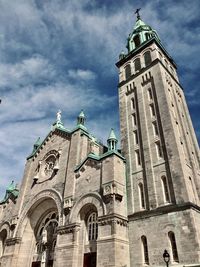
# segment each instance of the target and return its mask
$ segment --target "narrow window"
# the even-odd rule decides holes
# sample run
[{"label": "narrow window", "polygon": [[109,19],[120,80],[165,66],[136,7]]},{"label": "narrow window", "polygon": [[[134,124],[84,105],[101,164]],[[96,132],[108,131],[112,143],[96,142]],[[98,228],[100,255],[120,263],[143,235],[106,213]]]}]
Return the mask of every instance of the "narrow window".
[{"label": "narrow window", "polygon": [[169,190],[168,185],[168,181],[166,177],[167,176],[163,176],[161,177],[163,188],[165,202],[170,202]]},{"label": "narrow window", "polygon": [[149,100],[152,100],[153,98],[152,92],[151,88],[148,88],[147,93],[148,91],[148,96]]},{"label": "narrow window", "polygon": [[140,44],[140,39],[139,35],[136,35],[134,38],[135,47],[138,47]]},{"label": "narrow window", "polygon": [[149,260],[148,249],[147,240],[146,236],[142,236],[141,238],[143,250],[143,254],[144,262],[145,264],[149,264]]},{"label": "narrow window", "polygon": [[165,61],[165,65],[168,70],[168,63],[166,59],[163,61]]},{"label": "narrow window", "polygon": [[149,33],[145,33],[146,40],[148,40],[150,37]]},{"label": "narrow window", "polygon": [[193,195],[193,201],[196,202],[195,193],[195,191],[192,179],[193,178],[189,177],[190,184]]},{"label": "narrow window", "polygon": [[135,60],[134,64],[135,68],[135,72],[139,71],[141,68],[141,63],[139,58],[138,58],[136,59]]},{"label": "narrow window", "polygon": [[175,236],[173,232],[170,231],[168,234],[168,235],[170,242],[172,253],[172,258],[174,262],[179,262],[178,253],[177,249]]},{"label": "narrow window", "polygon": [[133,126],[136,126],[137,124],[136,114],[134,114],[136,113],[132,114],[132,122]]},{"label": "narrow window", "polygon": [[138,132],[136,131],[133,132],[134,136],[134,144],[137,145],[138,145],[139,141],[138,136]]},{"label": "narrow window", "polygon": [[7,232],[4,228],[0,233],[0,257],[3,256],[5,248],[5,245],[7,237]]},{"label": "narrow window", "polygon": [[155,143],[156,145],[157,154],[159,158],[162,158],[162,151],[160,142],[159,141]]},{"label": "narrow window", "polygon": [[139,167],[141,164],[140,151],[138,150],[135,151],[136,158],[136,162]]},{"label": "narrow window", "polygon": [[150,107],[151,116],[154,117],[155,115],[155,109],[153,104],[151,104]]},{"label": "narrow window", "polygon": [[139,186],[140,203],[141,208],[143,208],[144,210],[145,206],[144,192],[144,188],[142,183],[139,183],[138,187]]},{"label": "narrow window", "polygon": [[163,56],[162,56],[161,52],[157,52],[159,53],[159,57],[162,62],[162,60]]},{"label": "narrow window", "polygon": [[148,51],[144,53],[144,58],[145,66],[146,66],[150,65],[152,61],[151,56],[151,55],[150,51]]},{"label": "narrow window", "polygon": [[131,75],[131,66],[129,65],[128,64],[125,68],[125,79],[127,80]]},{"label": "narrow window", "polygon": [[98,236],[98,227],[97,218],[97,214],[98,213],[94,212],[90,214],[88,218],[87,224],[88,232],[88,239],[89,241],[94,240],[96,240]]},{"label": "narrow window", "polygon": [[159,135],[158,130],[158,126],[156,121],[155,120],[152,124],[153,128],[154,136],[158,136]]},{"label": "narrow window", "polygon": [[133,97],[131,100],[131,104],[133,111],[135,108],[135,99]]}]

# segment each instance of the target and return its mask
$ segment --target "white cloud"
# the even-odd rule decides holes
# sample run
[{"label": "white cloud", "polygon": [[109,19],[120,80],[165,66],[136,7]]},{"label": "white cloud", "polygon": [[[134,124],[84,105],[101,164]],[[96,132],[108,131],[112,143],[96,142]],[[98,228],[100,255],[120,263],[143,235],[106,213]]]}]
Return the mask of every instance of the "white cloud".
[{"label": "white cloud", "polygon": [[96,78],[96,74],[93,72],[89,70],[76,69],[78,70],[69,70],[68,73],[68,77],[71,78],[75,79],[88,80],[92,80]]},{"label": "white cloud", "polygon": [[47,59],[45,59],[38,55],[34,55],[30,58],[25,59],[18,63],[12,64],[0,64],[0,91],[5,89],[3,88],[6,87],[14,87],[14,88],[34,82],[44,81],[44,79],[51,79],[54,75],[55,77],[55,71],[52,65],[50,65]]}]

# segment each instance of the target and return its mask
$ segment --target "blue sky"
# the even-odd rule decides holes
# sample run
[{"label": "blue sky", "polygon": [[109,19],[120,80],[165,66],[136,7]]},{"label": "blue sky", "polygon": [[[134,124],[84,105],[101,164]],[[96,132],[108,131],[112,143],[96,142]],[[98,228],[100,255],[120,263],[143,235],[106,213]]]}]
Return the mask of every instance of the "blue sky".
[{"label": "blue sky", "polygon": [[119,137],[118,104],[117,88],[118,78],[118,72],[115,66],[120,52],[125,49],[127,37],[135,23],[134,9],[141,7],[141,15],[143,20],[157,30],[163,44],[177,64],[180,80],[185,92],[195,129],[200,141],[200,122],[198,118],[200,109],[200,83],[198,78],[200,67],[199,57],[200,51],[200,23],[199,19],[200,7],[200,0],[150,0],[146,1],[92,0],[17,0],[0,0],[0,97],[2,101],[0,109],[0,196],[3,196],[5,188],[13,178],[17,183],[21,182],[26,157],[30,154],[34,142],[38,136],[44,138],[49,131],[51,125],[55,120],[57,109],[62,109],[62,120],[67,128],[74,128],[76,121],[76,117],[82,108],[85,112],[87,117],[87,127],[92,133],[105,142],[111,127],[115,128]]}]

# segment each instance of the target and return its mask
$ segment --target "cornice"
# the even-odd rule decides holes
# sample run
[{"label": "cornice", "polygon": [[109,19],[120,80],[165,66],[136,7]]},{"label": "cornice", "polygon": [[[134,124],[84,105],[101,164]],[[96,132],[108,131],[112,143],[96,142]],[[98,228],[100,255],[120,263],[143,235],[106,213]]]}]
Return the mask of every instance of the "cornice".
[{"label": "cornice", "polygon": [[173,212],[177,212],[191,209],[196,211],[200,213],[200,207],[190,202],[185,202],[187,203],[179,204],[171,204],[159,207],[155,209],[151,210],[147,210],[141,211],[128,215],[128,220],[130,221],[134,221],[142,219],[144,219],[157,216],[168,214]]},{"label": "cornice", "polygon": [[71,224],[63,226],[59,226],[57,229],[57,234],[64,235],[62,234],[74,233],[75,231],[79,231],[80,227],[80,224],[78,223],[75,223]]}]

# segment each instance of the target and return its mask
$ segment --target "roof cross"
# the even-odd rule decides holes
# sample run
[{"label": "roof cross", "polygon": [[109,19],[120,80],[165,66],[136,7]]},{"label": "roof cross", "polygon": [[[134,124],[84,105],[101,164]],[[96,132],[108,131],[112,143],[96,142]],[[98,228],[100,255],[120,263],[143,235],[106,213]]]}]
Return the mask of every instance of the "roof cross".
[{"label": "roof cross", "polygon": [[140,19],[140,15],[139,12],[141,9],[142,8],[138,8],[137,10],[136,8],[135,14],[137,14],[137,19]]}]

